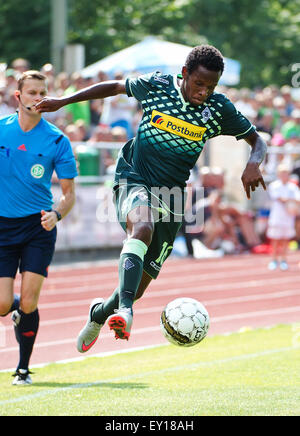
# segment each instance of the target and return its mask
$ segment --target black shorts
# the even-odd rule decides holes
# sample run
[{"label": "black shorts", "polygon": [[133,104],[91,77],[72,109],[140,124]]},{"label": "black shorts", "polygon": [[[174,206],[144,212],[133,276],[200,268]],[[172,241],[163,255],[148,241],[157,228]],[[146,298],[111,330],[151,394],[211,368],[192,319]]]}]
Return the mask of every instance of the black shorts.
[{"label": "black shorts", "polygon": [[18,268],[20,273],[27,271],[39,274],[47,277],[48,273],[47,269],[51,262],[54,253],[57,231],[56,227],[50,232],[45,230],[41,225],[41,214],[39,213],[23,218],[10,218],[0,217],[0,277],[10,277],[15,278]]},{"label": "black shorts", "polygon": [[177,234],[182,224],[182,221],[184,204],[180,198],[178,214],[174,214],[174,208],[165,207],[165,203],[159,199],[144,186],[140,185],[121,185],[115,188],[115,202],[118,219],[122,227],[126,232],[126,222],[128,213],[139,206],[148,206],[152,211],[155,224],[151,243],[145,256],[143,269],[151,278],[156,279],[158,276],[163,264],[172,252],[173,244]]}]

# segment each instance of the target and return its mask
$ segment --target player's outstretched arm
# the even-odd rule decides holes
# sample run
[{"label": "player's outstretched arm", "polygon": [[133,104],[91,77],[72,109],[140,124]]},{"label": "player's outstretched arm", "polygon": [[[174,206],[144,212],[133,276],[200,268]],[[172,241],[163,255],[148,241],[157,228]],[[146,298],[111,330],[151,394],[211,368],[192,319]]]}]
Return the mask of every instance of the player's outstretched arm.
[{"label": "player's outstretched arm", "polygon": [[264,140],[255,132],[249,136],[245,139],[252,148],[250,156],[245,169],[241,177],[244,188],[248,199],[250,199],[250,194],[252,189],[252,193],[260,183],[266,191],[266,186],[264,180],[260,171],[259,166],[261,164],[265,157],[267,149],[267,146]]},{"label": "player's outstretched arm", "polygon": [[40,102],[35,105],[35,109],[39,112],[51,112],[56,111],[62,107],[69,104],[88,100],[101,99],[111,96],[122,94],[126,93],[125,85],[125,81],[120,80],[118,81],[104,81],[83,89],[72,94],[58,98],[51,97],[47,97],[43,98]]}]

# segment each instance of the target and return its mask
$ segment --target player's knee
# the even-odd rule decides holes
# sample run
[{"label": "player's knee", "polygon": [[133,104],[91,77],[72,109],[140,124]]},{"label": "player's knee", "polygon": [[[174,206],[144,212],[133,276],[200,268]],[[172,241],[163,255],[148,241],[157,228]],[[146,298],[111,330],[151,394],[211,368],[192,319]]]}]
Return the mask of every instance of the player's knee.
[{"label": "player's knee", "polygon": [[5,317],[10,311],[12,304],[11,302],[1,302],[0,300],[0,317]]},{"label": "player's knee", "polygon": [[20,307],[23,313],[28,314],[32,313],[33,312],[37,309],[37,303],[35,299],[26,298],[28,299],[26,299],[22,298],[20,303]]}]

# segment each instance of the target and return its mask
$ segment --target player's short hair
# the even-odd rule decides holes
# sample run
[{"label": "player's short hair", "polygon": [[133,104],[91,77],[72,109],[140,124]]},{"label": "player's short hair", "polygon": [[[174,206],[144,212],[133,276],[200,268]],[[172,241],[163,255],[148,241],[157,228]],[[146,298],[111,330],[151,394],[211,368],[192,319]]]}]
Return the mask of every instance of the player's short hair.
[{"label": "player's short hair", "polygon": [[18,90],[21,91],[23,91],[22,90],[25,80],[30,79],[34,79],[47,82],[47,77],[43,74],[40,72],[36,70],[28,70],[21,74],[21,75],[18,80]]},{"label": "player's short hair", "polygon": [[223,73],[224,69],[224,61],[223,57],[221,53],[218,49],[213,46],[209,45],[201,45],[193,48],[187,57],[185,65],[189,74],[190,74],[200,65],[211,71],[215,71]]}]

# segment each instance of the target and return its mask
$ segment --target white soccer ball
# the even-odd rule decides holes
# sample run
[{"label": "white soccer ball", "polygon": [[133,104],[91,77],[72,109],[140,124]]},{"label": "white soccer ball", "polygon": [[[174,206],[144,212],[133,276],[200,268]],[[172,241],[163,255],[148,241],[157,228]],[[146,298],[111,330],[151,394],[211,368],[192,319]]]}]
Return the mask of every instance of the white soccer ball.
[{"label": "white soccer ball", "polygon": [[160,324],[162,332],[166,339],[171,343],[179,346],[183,346],[187,347],[195,345],[202,341],[206,337],[209,327],[210,320],[209,319],[209,315],[204,305],[192,298],[185,297],[183,298],[178,298],[168,303],[162,312],[160,320]]}]

